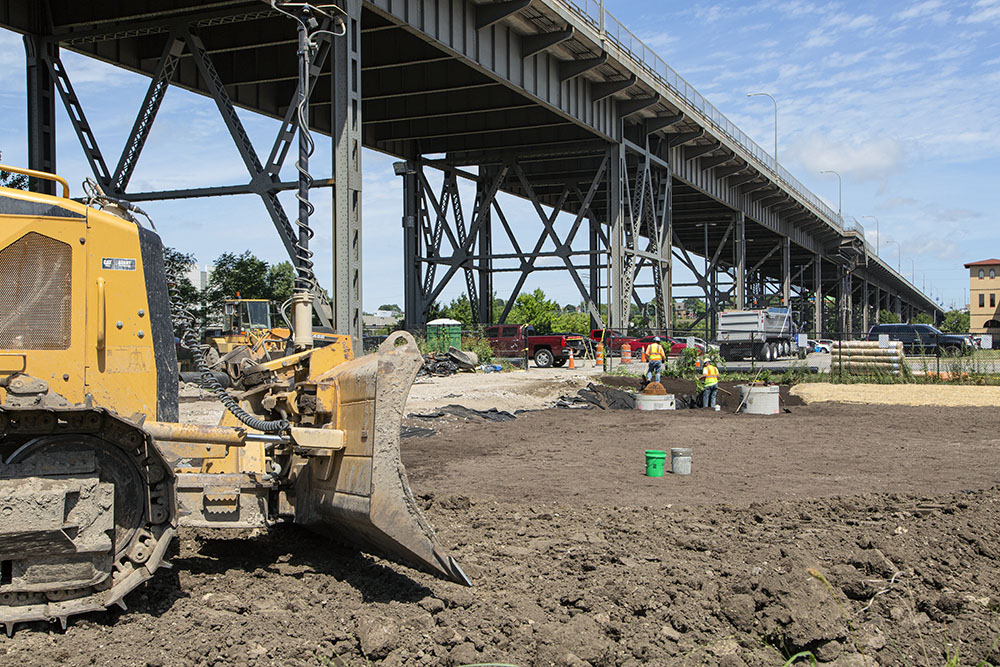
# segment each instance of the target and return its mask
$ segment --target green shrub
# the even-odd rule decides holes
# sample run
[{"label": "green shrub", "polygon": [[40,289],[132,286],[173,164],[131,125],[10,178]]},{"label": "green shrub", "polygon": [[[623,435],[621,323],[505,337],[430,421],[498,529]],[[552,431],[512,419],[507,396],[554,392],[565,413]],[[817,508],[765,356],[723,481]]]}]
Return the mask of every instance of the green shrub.
[{"label": "green shrub", "polygon": [[483,336],[478,335],[463,336],[462,341],[462,349],[474,353],[478,356],[480,363],[492,363],[495,357],[495,353],[489,343],[489,340]]}]

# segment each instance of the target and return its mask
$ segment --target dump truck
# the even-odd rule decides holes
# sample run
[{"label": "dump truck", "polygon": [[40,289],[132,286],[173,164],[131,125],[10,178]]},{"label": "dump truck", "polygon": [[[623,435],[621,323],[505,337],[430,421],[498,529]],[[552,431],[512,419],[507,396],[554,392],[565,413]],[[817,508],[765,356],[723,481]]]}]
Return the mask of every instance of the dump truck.
[{"label": "dump truck", "polygon": [[[466,586],[469,580],[438,540],[413,497],[398,453],[403,404],[422,361],[415,340],[404,331],[391,335],[374,354],[354,358],[350,336],[339,336],[326,347],[307,347],[275,360],[242,362],[232,395],[212,380],[192,327],[193,319],[171,300],[159,236],[141,223],[134,207],[104,196],[90,196],[86,204],[70,199],[67,182],[55,175],[0,165],[0,169],[60,183],[61,196],[0,188],[0,464],[0,622],[10,634],[18,623],[34,621],[66,622],[73,615],[125,605],[124,597],[166,565],[167,550],[180,525],[207,528],[267,528],[281,521],[296,524]],[[209,387],[227,409],[217,427],[179,422],[175,324],[179,324]],[[305,299],[306,322],[292,314],[296,340],[310,335],[311,305]]]},{"label": "dump truck", "polygon": [[773,307],[772,308],[752,310],[728,310],[718,314],[718,341],[722,358],[728,361],[739,360],[750,357],[759,361],[771,361],[790,356],[804,357],[804,348],[800,349],[796,340],[797,328],[789,308]]}]

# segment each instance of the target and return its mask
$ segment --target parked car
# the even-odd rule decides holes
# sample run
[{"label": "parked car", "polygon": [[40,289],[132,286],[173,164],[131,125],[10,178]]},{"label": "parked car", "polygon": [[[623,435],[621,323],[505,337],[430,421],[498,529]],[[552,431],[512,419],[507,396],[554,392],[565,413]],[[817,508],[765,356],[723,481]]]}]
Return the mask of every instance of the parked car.
[{"label": "parked car", "polygon": [[602,343],[607,353],[617,356],[620,355],[621,347],[627,342],[634,353],[640,346],[639,337],[625,335],[618,331],[613,329],[592,329],[590,335],[591,345],[595,348],[597,344]]},{"label": "parked car", "polygon": [[536,335],[531,325],[503,325],[487,326],[484,330],[484,334],[496,356],[502,358],[524,358],[525,354],[535,361],[536,366],[542,368],[563,366],[569,358],[571,348],[575,357],[582,358],[586,352],[583,335],[568,333],[558,333],[543,335]]},{"label": "parked car", "polygon": [[956,356],[971,353],[972,349],[966,336],[955,334],[945,334],[934,327],[926,324],[879,324],[872,327],[865,338],[870,341],[878,341],[880,334],[887,334],[890,341],[902,342],[905,352],[924,354],[933,354],[940,353],[947,356]]},{"label": "parked car", "polygon": [[[686,343],[682,343],[668,336],[660,336],[660,343],[666,352],[668,357],[679,357],[687,347]],[[633,346],[633,354],[638,355],[647,347],[655,341],[656,336],[646,336],[638,340],[637,346]]]},{"label": "parked car", "polygon": [[807,349],[813,352],[822,353],[831,353],[832,349],[832,346],[829,341],[820,341],[812,339],[807,339]]}]

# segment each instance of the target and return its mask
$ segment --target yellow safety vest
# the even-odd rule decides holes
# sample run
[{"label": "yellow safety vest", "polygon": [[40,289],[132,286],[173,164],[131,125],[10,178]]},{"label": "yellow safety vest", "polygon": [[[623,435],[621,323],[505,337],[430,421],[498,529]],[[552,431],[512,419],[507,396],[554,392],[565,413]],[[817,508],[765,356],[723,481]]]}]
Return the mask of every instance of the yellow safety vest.
[{"label": "yellow safety vest", "polygon": [[654,342],[646,348],[646,352],[648,360],[653,361],[662,361],[666,357],[663,347],[659,344]]},{"label": "yellow safety vest", "polygon": [[703,377],[705,380],[705,386],[707,387],[716,385],[719,381],[719,373],[717,368],[709,362],[704,368],[703,373]]}]

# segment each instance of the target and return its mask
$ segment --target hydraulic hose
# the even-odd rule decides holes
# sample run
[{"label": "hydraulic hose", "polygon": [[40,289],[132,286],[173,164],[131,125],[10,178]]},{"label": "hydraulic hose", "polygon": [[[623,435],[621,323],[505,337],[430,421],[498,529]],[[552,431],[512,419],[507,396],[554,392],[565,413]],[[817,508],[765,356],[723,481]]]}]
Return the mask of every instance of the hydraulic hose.
[{"label": "hydraulic hose", "polygon": [[240,406],[235,398],[226,391],[207,364],[199,341],[194,331],[194,317],[187,309],[182,307],[175,275],[167,275],[170,299],[171,313],[174,324],[181,329],[181,345],[191,353],[196,370],[200,373],[200,385],[212,392],[228,411],[249,428],[267,433],[287,432],[291,424],[286,420],[262,420],[250,414]]}]

